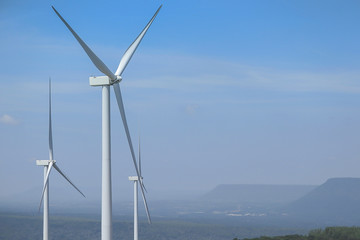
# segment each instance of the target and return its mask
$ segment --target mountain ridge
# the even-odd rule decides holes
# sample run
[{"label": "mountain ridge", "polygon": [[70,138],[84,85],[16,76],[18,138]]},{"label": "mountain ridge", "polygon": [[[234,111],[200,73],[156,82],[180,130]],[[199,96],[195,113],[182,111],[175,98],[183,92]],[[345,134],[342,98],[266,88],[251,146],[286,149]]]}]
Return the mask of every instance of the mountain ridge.
[{"label": "mountain ridge", "polygon": [[288,205],[288,210],[290,214],[302,217],[308,217],[326,219],[334,219],[350,221],[355,220],[360,220],[360,178],[329,178],[326,182],[299,199]]}]

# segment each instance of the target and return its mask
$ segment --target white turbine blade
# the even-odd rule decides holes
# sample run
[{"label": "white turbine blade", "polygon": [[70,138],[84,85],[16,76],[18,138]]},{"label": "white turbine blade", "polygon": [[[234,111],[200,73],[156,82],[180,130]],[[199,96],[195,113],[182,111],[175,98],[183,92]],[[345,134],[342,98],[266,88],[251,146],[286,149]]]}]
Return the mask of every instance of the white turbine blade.
[{"label": "white turbine blade", "polygon": [[141,183],[146,193],[148,192],[144,184],[143,179],[141,179]]},{"label": "white turbine blade", "polygon": [[119,84],[115,83],[114,85],[113,83],[114,90],[118,104],[123,123],[127,137],[129,146],[130,148],[133,161],[135,168],[139,180],[143,200],[147,215],[149,223],[151,223],[151,220],[144,192],[144,188],[143,184],[141,180],[141,175],[140,175],[136,160],[132,143],[131,138],[128,127],[126,117],[123,103]]},{"label": "white turbine blade", "polygon": [[54,168],[70,183],[84,198],[86,196],[73,184],[70,180],[59,168],[56,164],[54,164]]},{"label": "white turbine blade", "polygon": [[42,203],[45,191],[46,188],[48,183],[49,177],[49,175],[51,171],[52,167],[54,163],[52,160],[48,166],[48,170],[47,171],[45,180],[42,192],[40,203],[39,208],[39,212],[42,204]]},{"label": "white turbine blade", "polygon": [[122,74],[133,55],[140,43],[142,39],[151,25],[161,8],[163,6],[161,5],[148,23],[142,31],[135,40],[129,47],[124,54],[115,73],[116,76],[120,76]]},{"label": "white turbine blade", "polygon": [[138,154],[139,162],[139,173],[141,178],[142,178],[142,174],[141,161],[141,156],[140,141],[140,135],[139,137],[139,147],[138,152],[139,150]]},{"label": "white turbine blade", "polygon": [[140,182],[141,194],[142,192],[142,197],[146,212],[149,224],[151,224],[151,219],[147,203],[144,192],[144,190],[142,182],[140,180],[139,184]]},{"label": "white turbine blade", "polygon": [[50,160],[53,160],[53,147],[52,130],[52,126],[51,109],[51,80],[49,77],[49,156]]},{"label": "white turbine blade", "polygon": [[139,151],[138,155],[139,161],[139,167],[140,181],[145,191],[146,193],[147,191],[147,190],[144,184],[142,174],[141,160],[141,156],[140,143],[140,135],[139,137]]},{"label": "white turbine blade", "polygon": [[93,63],[101,72],[108,76],[111,80],[115,80],[117,78],[116,77],[109,69],[95,54],[86,44],[77,34],[64,19],[52,5],[52,7],[53,9],[58,16],[70,31],[82,47]]},{"label": "white turbine blade", "polygon": [[120,113],[122,119],[126,134],[132,157],[132,158],[137,175],[139,179],[141,178],[137,164],[135,155],[131,138],[126,118],[124,107],[121,94],[120,87],[118,83],[114,83],[116,84],[113,84],[114,90],[116,97]]}]

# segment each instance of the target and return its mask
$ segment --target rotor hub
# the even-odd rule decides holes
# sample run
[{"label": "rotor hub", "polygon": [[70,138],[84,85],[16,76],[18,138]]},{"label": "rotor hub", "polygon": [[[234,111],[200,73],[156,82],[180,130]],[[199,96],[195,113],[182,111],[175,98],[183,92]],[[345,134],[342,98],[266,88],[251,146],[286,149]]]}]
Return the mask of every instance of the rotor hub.
[{"label": "rotor hub", "polygon": [[122,79],[122,77],[120,76],[116,76],[116,79],[111,81],[112,83],[113,84],[121,81]]}]

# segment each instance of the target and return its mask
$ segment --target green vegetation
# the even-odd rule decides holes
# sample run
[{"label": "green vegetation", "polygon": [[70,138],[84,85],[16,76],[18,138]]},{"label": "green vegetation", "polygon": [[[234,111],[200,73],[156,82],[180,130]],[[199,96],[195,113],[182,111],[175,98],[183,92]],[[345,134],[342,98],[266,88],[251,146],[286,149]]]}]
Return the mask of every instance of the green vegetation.
[{"label": "green vegetation", "polygon": [[[259,238],[245,239],[243,240],[307,240],[309,239],[305,236],[301,235],[294,234],[296,235],[277,236],[275,237],[269,237],[263,236]],[[236,238],[235,238],[232,240],[240,240]]]},{"label": "green vegetation", "polygon": [[319,229],[310,231],[309,235],[307,239],[310,240],[359,240],[360,238],[360,227],[328,227],[323,230]]},{"label": "green vegetation", "polygon": [[[311,230],[307,236],[301,235],[295,234],[297,235],[290,235],[282,236],[268,237],[264,236],[257,238],[247,239],[247,238],[243,240],[360,240],[360,227],[328,227],[323,230],[321,229]],[[234,238],[233,240],[239,240],[238,238]]]}]

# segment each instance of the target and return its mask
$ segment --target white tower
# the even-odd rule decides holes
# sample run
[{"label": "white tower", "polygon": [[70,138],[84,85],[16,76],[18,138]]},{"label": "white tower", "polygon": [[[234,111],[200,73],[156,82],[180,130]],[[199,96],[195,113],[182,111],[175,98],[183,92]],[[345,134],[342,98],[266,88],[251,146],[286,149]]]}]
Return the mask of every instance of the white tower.
[{"label": "white tower", "polygon": [[139,180],[138,176],[131,176],[130,175],[129,180],[134,182],[134,240],[138,240],[138,180]]},{"label": "white tower", "polygon": [[48,160],[36,160],[36,165],[40,166],[44,166],[44,178],[45,190],[43,200],[43,240],[48,240],[48,232],[49,226],[48,228],[49,214],[49,180],[46,184],[46,177],[50,161]]}]

